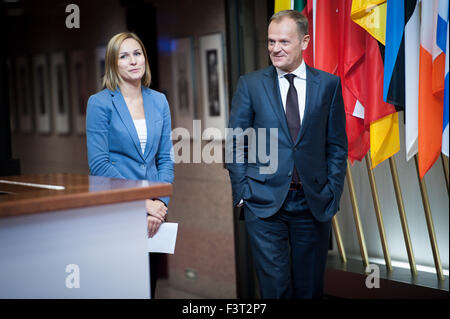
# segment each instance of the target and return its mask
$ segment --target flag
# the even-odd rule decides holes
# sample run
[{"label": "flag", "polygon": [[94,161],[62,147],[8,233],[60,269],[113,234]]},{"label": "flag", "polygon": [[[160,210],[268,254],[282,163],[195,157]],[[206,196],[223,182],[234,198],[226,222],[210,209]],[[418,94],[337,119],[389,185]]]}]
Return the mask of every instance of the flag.
[{"label": "flag", "polygon": [[421,16],[420,41],[419,92],[419,118],[418,148],[419,170],[420,178],[423,178],[426,173],[433,165],[441,152],[442,146],[443,118],[443,99],[445,60],[445,55],[436,42],[438,10],[439,0],[430,0],[428,1],[422,1]]},{"label": "flag", "polygon": [[444,88],[444,102],[443,106],[444,110],[443,115],[443,123],[442,146],[442,153],[449,157],[449,74],[449,58],[448,54],[449,42],[449,29],[448,25],[449,15],[449,0],[440,0],[439,2],[437,24],[437,29],[436,40],[438,47],[445,53],[446,59],[445,57]]},{"label": "flag", "polygon": [[436,0],[437,2],[432,10],[434,11],[433,18],[433,35],[436,42],[433,46],[433,53],[432,90],[435,95],[443,99],[444,91],[445,67],[445,62],[446,22],[448,19],[448,0]]},{"label": "flag", "polygon": [[394,106],[383,101],[383,63],[377,41],[371,36],[367,36],[367,54],[369,57],[367,76],[369,88],[368,89],[368,105],[365,120],[366,123],[370,123],[370,151],[373,168],[386,159],[392,156],[400,150],[400,145],[398,115]]},{"label": "flag", "polygon": [[345,0],[325,1],[309,1],[308,5],[313,2],[315,27],[314,32],[316,38],[314,52],[314,67],[340,76],[346,116],[346,129],[348,144],[348,158],[352,164],[355,160],[361,161],[369,150],[369,130],[364,127],[364,106],[361,102],[364,98],[366,90],[365,59],[365,37],[366,32],[353,22],[350,17],[351,9],[351,1]]},{"label": "flag", "polygon": [[403,38],[405,23],[405,10],[406,2],[395,0],[387,0],[386,19],[386,29],[390,32],[386,32],[385,41],[384,74],[383,97],[384,101],[394,105],[398,111],[404,109],[405,103],[405,61],[404,38]]},{"label": "flag", "polygon": [[280,11],[287,10],[291,9],[291,0],[275,0],[274,5],[274,13],[276,13]]},{"label": "flag", "polygon": [[[419,62],[419,28],[420,24],[418,12],[418,5],[415,0],[402,1],[394,0],[387,0],[386,19],[386,36],[384,66],[383,100],[394,105],[397,111],[405,109],[408,104],[405,114],[405,124],[406,158],[408,160],[417,153],[417,130],[418,96],[414,93],[418,91],[418,86],[419,72],[418,68]],[[405,96],[405,90],[409,93]],[[407,64],[408,68],[404,69]]]},{"label": "flag", "polygon": [[339,7],[341,1],[319,1],[316,2],[314,18],[315,16],[315,26],[314,33],[316,38],[321,40],[319,41],[315,41],[314,50],[314,66],[319,69],[336,75],[338,71],[338,55],[339,39],[338,35]]},{"label": "flag", "polygon": [[[309,48],[304,53],[304,59],[307,64],[314,67],[340,76],[346,115],[346,128],[348,143],[348,156],[352,164],[355,160],[362,161],[369,148],[369,131],[364,128],[364,107],[357,98],[362,95],[363,87],[361,83],[365,82],[364,67],[364,47],[365,32],[350,20],[351,1],[345,0],[329,1],[317,0],[309,0],[306,4],[302,13],[309,18],[310,28],[311,39],[315,46],[310,42]],[[314,59],[310,58],[307,54],[314,52]]]},{"label": "flag", "polygon": [[[340,0],[338,11],[339,11],[338,22],[331,21],[330,24],[336,26],[331,32],[333,36],[339,39],[338,52],[338,74],[341,78],[342,92],[344,101],[346,116],[346,130],[348,142],[348,158],[352,164],[355,160],[361,161],[367,153],[370,147],[369,131],[364,124],[366,101],[364,95],[366,84],[365,66],[366,62],[365,55],[365,44],[366,32],[351,20],[351,2],[346,0]],[[322,54],[327,55],[325,49]],[[334,50],[331,46],[328,50]]]},{"label": "flag", "polygon": [[410,0],[405,2],[405,26],[404,30],[405,56],[405,63],[408,67],[405,70],[405,91],[409,93],[405,95],[405,140],[406,160],[409,161],[418,151],[418,103],[419,81],[420,31],[420,8],[418,0],[412,1]]},{"label": "flag", "polygon": [[370,126],[370,144],[372,165],[375,167],[384,160],[394,155],[400,148],[400,142],[398,128],[398,114],[394,106],[383,101],[383,74],[384,67],[378,41],[383,45],[385,44],[386,20],[386,13],[387,7],[386,0],[354,0],[352,3],[351,14],[352,20],[363,28],[371,36],[366,36],[366,51],[365,55],[366,63],[366,87],[367,85],[365,100],[365,110],[364,115],[365,127]]},{"label": "flag", "polygon": [[307,0],[275,0],[274,7],[274,13],[285,10],[296,10],[300,12],[302,12],[306,5]]},{"label": "flag", "polygon": [[[351,20],[351,1],[345,0],[337,1],[317,1],[315,15],[315,33],[320,41],[315,41],[315,68],[340,75],[346,115],[346,130],[348,142],[348,158],[352,164],[355,160],[361,161],[367,153],[370,147],[369,125],[365,126],[365,110],[371,107],[372,89],[371,77],[379,71],[372,69],[372,59],[370,51],[375,51],[381,59],[379,50],[375,40],[363,29]],[[376,45],[368,48],[367,39]]]},{"label": "flag", "polygon": [[386,15],[387,5],[386,0],[352,0],[352,20],[366,30],[371,35],[381,43],[384,44],[385,42],[385,37]]}]

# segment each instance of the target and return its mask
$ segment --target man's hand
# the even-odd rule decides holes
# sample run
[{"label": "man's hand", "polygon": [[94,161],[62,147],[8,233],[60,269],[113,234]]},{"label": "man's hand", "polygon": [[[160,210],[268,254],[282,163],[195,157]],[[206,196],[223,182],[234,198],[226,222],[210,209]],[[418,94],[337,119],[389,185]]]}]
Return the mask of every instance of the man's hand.
[{"label": "man's hand", "polygon": [[148,226],[148,236],[151,238],[156,234],[159,228],[162,223],[158,218],[151,216],[147,216]]},{"label": "man's hand", "polygon": [[167,214],[167,208],[162,201],[158,200],[146,200],[146,206],[147,214],[159,220],[161,223],[164,222]]}]

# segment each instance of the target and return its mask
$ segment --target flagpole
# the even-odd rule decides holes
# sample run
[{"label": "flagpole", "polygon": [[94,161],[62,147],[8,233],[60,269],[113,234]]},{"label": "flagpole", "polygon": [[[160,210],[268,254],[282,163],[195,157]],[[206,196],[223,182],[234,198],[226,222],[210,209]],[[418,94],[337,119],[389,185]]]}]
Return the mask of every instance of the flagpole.
[{"label": "flagpole", "polygon": [[432,248],[433,256],[436,270],[439,280],[443,281],[444,279],[440,257],[439,250],[437,244],[432,215],[430,207],[428,194],[427,191],[425,180],[420,178],[419,166],[417,154],[413,157],[415,158],[416,169],[423,203],[427,225],[430,241]]},{"label": "flagpole", "polygon": [[378,226],[384,257],[387,270],[390,271],[392,270],[392,265],[385,233],[383,219],[378,194],[376,182],[372,168],[372,163],[368,152],[365,157],[367,170],[369,178],[373,200],[374,207],[377,219]]},{"label": "flagpole", "polygon": [[341,236],[340,229],[337,218],[336,214],[332,219],[332,224],[335,235],[335,238],[338,246],[338,250],[343,263],[347,263],[346,253],[345,252]]},{"label": "flagpole", "polygon": [[400,218],[404,237],[406,247],[411,271],[413,276],[417,276],[417,270],[410,237],[407,221],[404,206],[400,185],[398,175],[397,168],[394,156],[391,156],[389,159],[390,168],[394,186]]},{"label": "flagpole", "polygon": [[441,158],[443,166],[445,179],[446,180],[446,184],[448,193],[449,193],[449,158],[443,154],[441,152]]},{"label": "flagpole", "polygon": [[354,217],[356,229],[358,236],[360,248],[361,255],[364,266],[368,266],[368,258],[366,246],[360,216],[356,195],[354,187],[353,179],[350,164],[350,163],[347,159],[347,179],[349,190]]}]

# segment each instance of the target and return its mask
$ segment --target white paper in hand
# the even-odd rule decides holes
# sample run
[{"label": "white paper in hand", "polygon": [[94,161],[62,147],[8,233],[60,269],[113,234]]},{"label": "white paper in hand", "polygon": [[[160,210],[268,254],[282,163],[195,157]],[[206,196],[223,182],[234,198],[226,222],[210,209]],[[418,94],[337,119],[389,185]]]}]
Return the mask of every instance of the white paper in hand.
[{"label": "white paper in hand", "polygon": [[147,241],[148,252],[154,252],[163,253],[174,254],[175,247],[178,227],[178,223],[165,222],[161,224],[156,234],[152,238],[148,238]]}]

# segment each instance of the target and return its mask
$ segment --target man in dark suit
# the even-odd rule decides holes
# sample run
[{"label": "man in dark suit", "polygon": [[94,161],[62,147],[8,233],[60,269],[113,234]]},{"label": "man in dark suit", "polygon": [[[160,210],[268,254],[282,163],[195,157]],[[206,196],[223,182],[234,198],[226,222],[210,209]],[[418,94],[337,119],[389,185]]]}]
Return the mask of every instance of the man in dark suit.
[{"label": "man in dark suit", "polygon": [[[339,77],[307,66],[303,61],[302,52],[307,48],[309,40],[307,19],[298,11],[288,10],[272,15],[268,30],[268,49],[273,66],[255,72],[241,77],[233,98],[229,126],[233,131],[251,129],[256,132],[256,143],[246,143],[241,149],[236,138],[233,142],[232,152],[244,151],[244,161],[236,160],[227,164],[232,185],[234,206],[243,206],[246,226],[249,237],[262,298],[320,298],[323,294],[323,284],[332,218],[338,209],[346,172],[347,144],[345,114]],[[278,149],[270,158],[277,165],[276,169],[268,173],[267,164],[259,157],[252,161],[248,155],[252,152],[260,154],[260,149],[273,143],[273,136],[262,141],[261,129],[276,128]],[[252,150],[250,144],[257,148]]]}]

